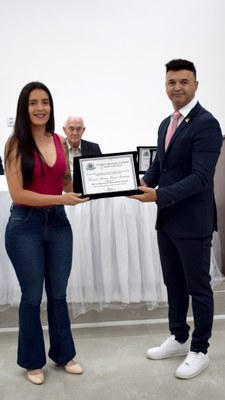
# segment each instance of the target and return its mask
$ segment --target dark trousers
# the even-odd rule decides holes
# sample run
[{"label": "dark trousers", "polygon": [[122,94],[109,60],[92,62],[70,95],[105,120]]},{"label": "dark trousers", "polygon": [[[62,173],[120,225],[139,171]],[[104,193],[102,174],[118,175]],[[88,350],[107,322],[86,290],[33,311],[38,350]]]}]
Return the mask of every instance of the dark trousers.
[{"label": "dark trousers", "polygon": [[194,330],[192,336],[191,346],[190,351],[207,353],[209,345],[208,341],[211,335],[213,320],[213,294],[210,282],[210,260],[212,236],[203,238],[178,238],[172,237],[161,229],[157,231],[158,243],[164,281],[167,288],[169,311],[168,315],[169,319],[169,327],[171,334],[175,335],[176,339],[180,342],[186,341],[189,335],[190,328],[186,321],[190,298],[191,296],[194,322]]}]

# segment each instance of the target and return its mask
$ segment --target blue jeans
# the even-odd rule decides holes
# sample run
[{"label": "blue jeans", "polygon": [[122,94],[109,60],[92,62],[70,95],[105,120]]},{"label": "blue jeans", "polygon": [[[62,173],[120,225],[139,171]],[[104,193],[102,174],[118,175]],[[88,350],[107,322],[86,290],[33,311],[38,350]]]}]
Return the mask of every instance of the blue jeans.
[{"label": "blue jeans", "polygon": [[66,291],[72,263],[72,231],[63,206],[58,206],[46,208],[36,208],[12,205],[9,220],[6,228],[5,239],[6,250],[15,270],[21,289],[21,299],[19,311],[18,365],[27,369],[38,369],[43,367],[46,362],[45,348],[40,315],[40,308],[44,283],[47,297],[47,310],[49,330],[50,347],[48,355],[57,364],[64,365],[76,355],[71,329],[66,298]]}]

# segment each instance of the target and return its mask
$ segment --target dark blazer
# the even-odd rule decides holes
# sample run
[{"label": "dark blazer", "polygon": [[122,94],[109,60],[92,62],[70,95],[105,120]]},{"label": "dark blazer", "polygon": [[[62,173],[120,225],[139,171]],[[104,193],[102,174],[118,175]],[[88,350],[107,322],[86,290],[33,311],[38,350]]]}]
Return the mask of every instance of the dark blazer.
[{"label": "dark blazer", "polygon": [[4,170],[2,160],[0,156],[0,175],[4,175]]},{"label": "dark blazer", "polygon": [[170,116],[161,122],[158,132],[157,154],[151,166],[146,172],[143,178],[147,185],[154,188],[158,186],[157,191],[157,201],[158,211],[156,225],[156,229],[162,227],[172,235],[179,237],[188,238],[209,236],[213,231],[217,229],[216,210],[214,195],[214,187],[213,183],[216,164],[219,156],[222,143],[222,134],[220,126],[214,116],[197,103],[180,125],[172,138],[166,153],[164,149],[165,137],[170,120]]},{"label": "dark blazer", "polygon": [[81,152],[82,156],[92,156],[96,155],[97,156],[102,154],[102,153],[98,144],[93,142],[87,141],[83,139],[81,139]]}]

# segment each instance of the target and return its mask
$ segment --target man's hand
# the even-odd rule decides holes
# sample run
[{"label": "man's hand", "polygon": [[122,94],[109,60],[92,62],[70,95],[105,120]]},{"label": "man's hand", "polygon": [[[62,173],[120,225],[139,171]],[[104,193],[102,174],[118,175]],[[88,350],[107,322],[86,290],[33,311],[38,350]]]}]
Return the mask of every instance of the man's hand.
[{"label": "man's hand", "polygon": [[139,194],[130,196],[128,197],[130,198],[138,200],[142,202],[156,202],[157,200],[157,196],[156,191],[155,189],[144,186],[139,186],[141,187],[137,188],[143,192],[143,194]]}]

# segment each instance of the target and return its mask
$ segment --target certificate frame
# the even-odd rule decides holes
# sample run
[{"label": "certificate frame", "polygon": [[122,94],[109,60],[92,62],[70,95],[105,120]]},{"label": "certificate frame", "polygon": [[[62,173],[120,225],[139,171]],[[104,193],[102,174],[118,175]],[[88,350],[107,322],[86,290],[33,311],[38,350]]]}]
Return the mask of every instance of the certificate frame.
[{"label": "certificate frame", "polygon": [[157,150],[157,146],[137,146],[138,162],[138,168],[139,174],[144,174],[149,167],[152,163],[153,162],[156,155]]},{"label": "certificate frame", "polygon": [[74,165],[73,178],[73,184],[74,192],[81,193],[81,198],[88,197],[91,199],[124,196],[128,196],[142,193],[138,188],[140,185],[137,160],[137,151],[130,151],[132,152],[109,153],[96,156],[86,156],[74,157],[73,161]]}]

